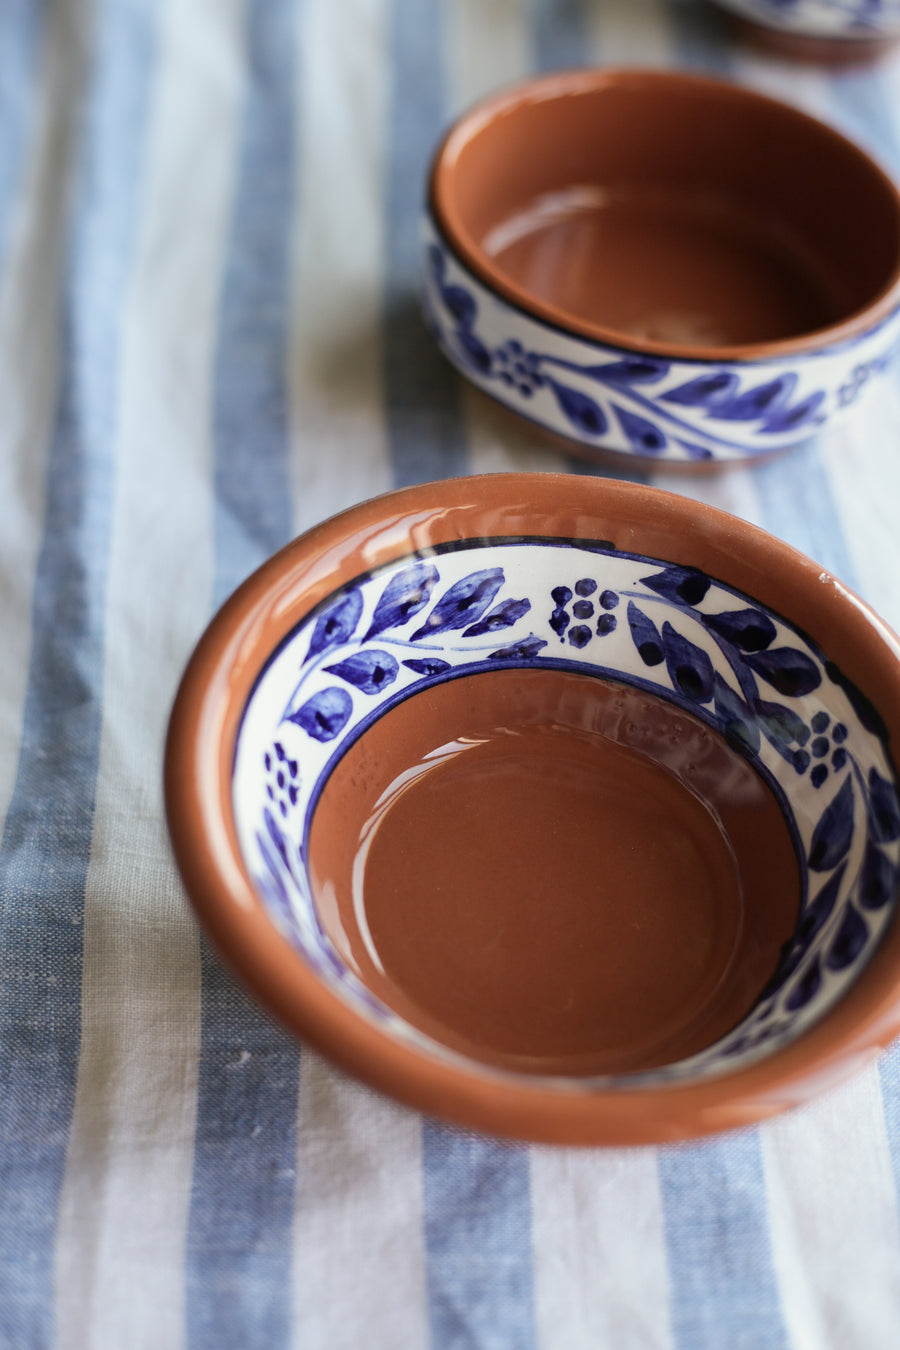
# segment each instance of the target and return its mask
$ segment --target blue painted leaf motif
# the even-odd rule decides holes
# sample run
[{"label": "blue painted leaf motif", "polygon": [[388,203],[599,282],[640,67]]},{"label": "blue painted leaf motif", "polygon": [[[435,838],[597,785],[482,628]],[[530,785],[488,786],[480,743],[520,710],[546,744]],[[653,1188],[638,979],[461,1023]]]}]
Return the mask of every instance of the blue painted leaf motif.
[{"label": "blue painted leaf motif", "polygon": [[821,973],[817,956],[808,969],[793,988],[785,1001],[786,1010],[793,1012],[805,1007],[815,996],[821,986]]},{"label": "blue painted leaf motif", "polygon": [[717,405],[730,399],[737,389],[739,381],[734,373],[723,370],[697,377],[661,395],[664,401],[683,406],[704,408],[713,411]]},{"label": "blue painted leaf motif", "polygon": [[451,663],[440,658],[424,658],[422,659],[409,659],[402,662],[403,666],[412,670],[416,673],[426,676],[438,675],[450,669]]},{"label": "blue painted leaf motif", "polygon": [[748,390],[741,394],[736,393],[729,398],[716,404],[715,416],[720,419],[734,421],[753,421],[771,417],[787,403],[798,381],[797,375],[792,371]]},{"label": "blue painted leaf motif", "polygon": [[886,854],[870,839],[867,845],[861,872],[859,895],[860,902],[867,910],[879,910],[895,895],[898,883],[897,869]]},{"label": "blue painted leaf motif", "polygon": [[777,631],[773,622],[764,612],[750,607],[744,609],[703,616],[704,624],[723,639],[745,652],[758,652],[768,647],[774,639]]},{"label": "blue painted leaf motif", "polygon": [[478,372],[486,374],[492,369],[492,360],[491,353],[481,341],[469,328],[460,326],[456,331],[455,336],[462,349],[461,353]]},{"label": "blue painted leaf motif", "polygon": [[693,606],[699,603],[705,596],[711,583],[709,578],[697,569],[676,565],[672,565],[657,573],[640,579],[641,583],[658,594],[673,601]]},{"label": "blue painted leaf motif", "polygon": [[272,897],[272,887],[278,901],[285,905],[290,901],[281,871],[271,854],[266,840],[260,832],[256,830],[255,837],[257,847],[267,870],[266,877],[256,876],[257,882],[267,896]]},{"label": "blue painted leaf motif", "polygon": [[495,661],[511,660],[525,660],[535,658],[543,648],[547,646],[547,641],[532,634],[521,641],[490,653],[487,659]]},{"label": "blue painted leaf motif", "polygon": [[837,934],[826,958],[826,963],[829,968],[836,971],[844,969],[853,964],[867,944],[869,934],[866,922],[852,904],[848,904]]},{"label": "blue painted leaf motif", "polygon": [[848,776],[817,823],[814,831],[809,854],[809,867],[815,871],[829,871],[846,856],[852,842],[854,799],[852,778]]},{"label": "blue painted leaf motif", "polygon": [[435,566],[430,563],[418,562],[391,578],[376,605],[370,626],[365,636],[368,639],[383,632],[400,627],[423,608],[427,604],[434,586],[440,578]]},{"label": "blue painted leaf motif", "polygon": [[352,700],[347,691],[335,686],[331,686],[314,695],[287,719],[299,726],[316,741],[325,742],[333,740],[340,734],[350,717],[352,710]]},{"label": "blue painted leaf motif", "polygon": [[756,653],[747,653],[746,662],[751,668],[781,694],[787,697],[799,697],[814,691],[821,684],[821,675],[815,662],[805,653],[797,649],[786,647],[779,647]]},{"label": "blue painted leaf motif", "polygon": [[801,944],[796,942],[792,939],[783,945],[776,969],[772,976],[762,991],[761,998],[765,999],[772,996],[780,990],[795,971],[802,961],[807,949]]},{"label": "blue painted leaf motif", "polygon": [[843,879],[846,867],[844,860],[824,885],[802,916],[796,932],[794,942],[804,953],[832,913]]},{"label": "blue painted leaf motif", "polygon": [[768,433],[775,433],[795,430],[799,427],[809,424],[816,425],[821,419],[817,412],[825,399],[825,391],[817,391],[791,407],[778,408],[763,421],[762,430]]},{"label": "blue painted leaf motif", "polygon": [[870,815],[874,837],[881,842],[890,842],[900,838],[900,808],[894,784],[880,775],[873,766],[869,771],[868,779]]},{"label": "blue painted leaf motif", "polygon": [[293,875],[285,840],[284,836],[277,822],[268,807],[264,807],[263,818],[268,834],[288,872]]},{"label": "blue painted leaf motif", "polygon": [[613,409],[623,431],[633,449],[640,453],[657,454],[667,447],[667,438],[660,428],[647,419],[613,403]]},{"label": "blue painted leaf motif", "polygon": [[754,710],[764,729],[766,736],[774,743],[779,740],[788,745],[795,742],[800,745],[805,745],[810,738],[810,731],[803,719],[793,710],[781,704],[756,699],[754,703]]},{"label": "blue painted leaf motif", "polygon": [[670,363],[664,360],[650,357],[633,357],[611,362],[607,364],[587,368],[585,372],[606,383],[621,387],[628,387],[635,384],[656,382],[668,374]]},{"label": "blue painted leaf motif", "polygon": [[667,670],[674,686],[689,700],[702,704],[708,702],[713,695],[714,681],[714,670],[708,654],[683,636],[666,620],[662,630],[663,646]]},{"label": "blue painted leaf motif", "polygon": [[688,453],[689,459],[701,461],[709,460],[713,458],[713,453],[710,448],[681,438],[676,438],[677,444]]},{"label": "blue painted leaf motif", "polygon": [[761,742],[759,729],[746,703],[723,679],[717,672],[714,679],[715,713],[726,740],[737,748],[755,753],[759,751]]},{"label": "blue painted leaf motif", "polygon": [[461,629],[480,618],[491,603],[505,579],[502,568],[496,567],[474,572],[453,584],[435,605],[425,622],[412,636],[412,642],[434,634]]},{"label": "blue painted leaf motif", "polygon": [[341,597],[318,617],[311,638],[307,659],[348,640],[353,634],[363,609],[363,598],[359,589],[354,588]]},{"label": "blue painted leaf motif", "polygon": [[664,658],[662,639],[655,625],[631,600],[628,605],[627,616],[629,625],[635,646],[644,664],[651,667],[661,664]]},{"label": "blue painted leaf motif", "polygon": [[548,382],[564,415],[576,429],[592,436],[599,436],[605,433],[608,425],[607,418],[597,403],[586,395],[576,390],[562,385],[548,377]]},{"label": "blue painted leaf motif", "polygon": [[474,323],[477,316],[477,304],[472,294],[460,285],[449,284],[442,287],[441,292],[444,305],[460,325],[470,326]]},{"label": "blue painted leaf motif", "polygon": [[531,609],[530,600],[524,598],[520,600],[512,599],[504,602],[494,608],[482,619],[465,630],[463,634],[465,638],[480,636],[498,631],[512,626]]},{"label": "blue painted leaf motif", "polygon": [[868,730],[883,740],[887,740],[887,728],[882,718],[868,698],[853,684],[833,662],[829,661],[825,663],[825,670],[830,680],[843,690],[861,723]]},{"label": "blue painted leaf motif", "polygon": [[375,649],[364,649],[342,661],[325,667],[326,671],[336,675],[366,694],[374,694],[387,687],[396,680],[398,672],[398,663],[392,654],[386,651]]}]

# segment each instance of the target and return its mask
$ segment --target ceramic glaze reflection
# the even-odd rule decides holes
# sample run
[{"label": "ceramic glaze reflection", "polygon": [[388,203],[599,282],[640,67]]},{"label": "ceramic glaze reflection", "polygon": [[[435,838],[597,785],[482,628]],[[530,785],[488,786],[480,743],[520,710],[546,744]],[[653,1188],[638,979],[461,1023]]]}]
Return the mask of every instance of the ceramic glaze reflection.
[{"label": "ceramic glaze reflection", "polygon": [[775,799],[749,765],[706,726],[663,701],[625,687],[561,671],[501,670],[436,686],[390,711],[368,731],[330,776],[314,814],[308,854],[314,897],[337,951],[394,1011],[446,1045],[507,1068],[548,1073],[589,1074],[643,1070],[705,1048],[744,1016],[775,967],[796,920],[801,885],[790,837]]},{"label": "ceramic glaze reflection", "polygon": [[[456,729],[445,723],[386,778],[373,783],[362,752],[406,706],[425,709],[435,690],[458,685],[463,698],[482,676],[524,672],[555,680],[561,673],[629,686],[702,724],[717,743],[734,751],[768,787],[799,862],[799,919],[787,938],[778,920],[780,951],[770,949],[740,1024],[697,1053],[673,1046],[667,1063],[640,1071],[653,1080],[709,1076],[752,1061],[794,1040],[835,1005],[856,980],[886,931],[896,907],[900,818],[895,774],[879,715],[834,663],[780,615],[698,569],[617,550],[612,541],[514,538],[461,540],[397,560],[344,586],[309,613],[268,662],[246,706],[236,751],[233,796],[236,828],[249,873],[273,920],[319,975],[358,1012],[401,1040],[429,1045],[429,1054],[459,1055],[451,1037],[423,1031],[420,1015],[398,1013],[398,992],[362,978],[349,954],[350,927],[323,889],[317,906],[310,879],[311,826],[319,803],[345,769],[364,809],[349,840],[357,840],[379,793],[435,749],[473,733],[469,717]],[[735,852],[742,829],[751,829],[751,850],[768,856],[770,830],[763,846],[749,814],[738,810],[725,832]],[[699,782],[691,788],[725,821],[725,804]],[[636,728],[655,725],[649,714],[632,719]],[[652,736],[653,751],[658,758],[667,736]],[[570,711],[561,724],[586,730]],[[639,733],[622,743],[641,752]],[[336,830],[337,848],[347,843],[346,830]]]},{"label": "ceramic glaze reflection", "polygon": [[588,186],[547,195],[493,230],[483,245],[502,273],[537,298],[586,323],[602,325],[633,338],[686,346],[724,346],[780,340],[825,327],[851,310],[852,300],[806,247],[779,228],[724,198],[633,189],[605,190]]}]

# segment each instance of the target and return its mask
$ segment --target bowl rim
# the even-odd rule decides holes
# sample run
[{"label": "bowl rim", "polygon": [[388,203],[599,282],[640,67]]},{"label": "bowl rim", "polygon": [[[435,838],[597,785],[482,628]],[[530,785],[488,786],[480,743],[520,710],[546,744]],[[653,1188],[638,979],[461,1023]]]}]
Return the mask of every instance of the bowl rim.
[{"label": "bowl rim", "polygon": [[[427,176],[425,204],[448,247],[480,282],[514,308],[564,334],[623,351],[692,362],[755,361],[827,352],[874,329],[900,307],[900,187],[890,173],[862,146],[826,122],[790,104],[750,88],[709,76],[671,69],[623,66],[559,71],[514,82],[474,103],[451,124],[433,155]],[[584,320],[542,300],[506,276],[466,230],[458,214],[449,181],[459,154],[469,139],[493,119],[527,103],[595,91],[611,85],[640,86],[648,83],[706,92],[734,102],[774,108],[786,118],[815,129],[818,134],[850,151],[886,189],[894,204],[897,232],[895,268],[878,293],[868,303],[836,323],[792,337],[766,342],[713,346],[693,345],[634,338],[618,330]]]},{"label": "bowl rim", "polygon": [[895,915],[865,970],[836,1006],[794,1042],[747,1066],[703,1080],[597,1088],[529,1080],[428,1054],[365,1019],[322,982],[312,967],[274,926],[242,860],[231,806],[231,774],[237,734],[251,688],[269,654],[301,618],[351,576],[435,542],[486,534],[476,523],[487,514],[509,520],[508,534],[522,534],[525,516],[541,517],[541,534],[615,539],[616,547],[655,554],[699,568],[784,614],[785,583],[804,632],[826,649],[835,629],[847,631],[841,669],[865,689],[888,724],[887,751],[900,744],[900,641],[866,603],[809,558],[742,519],[647,485],[561,474],[514,473],[466,477],[400,489],[351,507],[292,541],[254,572],[217,612],[193,652],[180,683],[170,718],[164,754],[164,799],[171,844],[187,892],[199,920],[236,976],[279,1022],[357,1078],[434,1118],[489,1134],[534,1142],[629,1145],[686,1139],[757,1122],[838,1084],[870,1060],[900,1032],[900,918]]}]

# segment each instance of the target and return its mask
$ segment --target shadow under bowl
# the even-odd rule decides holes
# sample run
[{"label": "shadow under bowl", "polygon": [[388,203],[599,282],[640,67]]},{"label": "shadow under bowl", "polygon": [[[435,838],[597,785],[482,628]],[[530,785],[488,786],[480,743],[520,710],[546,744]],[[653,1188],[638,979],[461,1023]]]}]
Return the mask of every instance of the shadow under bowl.
[{"label": "shadow under bowl", "polygon": [[894,919],[900,882],[900,812],[891,746],[900,732],[900,663],[897,642],[862,603],[808,560],[735,518],[649,488],[563,476],[501,475],[415,487],[357,507],[296,541],[251,577],[217,616],[192,658],[173,710],[166,755],[166,803],[175,854],[197,912],[240,977],[285,1024],[366,1081],[440,1118],[503,1135],[562,1142],[625,1143],[684,1137],[751,1122],[807,1097],[856,1068],[900,1028],[900,936]]},{"label": "shadow under bowl", "polygon": [[465,114],[446,136],[432,164],[424,229],[424,304],[427,321],[445,353],[469,379],[516,411],[577,443],[584,454],[599,448],[665,464],[743,460],[797,443],[851,406],[866,385],[886,368],[900,333],[900,195],[891,180],[862,150],[826,125],[789,106],[731,84],[671,71],[598,70],[550,75],[497,94]]}]

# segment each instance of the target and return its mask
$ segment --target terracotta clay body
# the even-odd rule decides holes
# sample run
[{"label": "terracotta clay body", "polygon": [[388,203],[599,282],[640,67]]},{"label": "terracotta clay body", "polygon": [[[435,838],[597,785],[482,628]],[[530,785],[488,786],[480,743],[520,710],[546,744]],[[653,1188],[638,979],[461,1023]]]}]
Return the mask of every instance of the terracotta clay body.
[{"label": "terracotta clay body", "polygon": [[[797,858],[760,779],[693,715],[573,671],[547,679],[535,667],[492,669],[473,708],[464,703],[481,674],[432,686],[385,710],[325,778],[309,837],[321,921],[351,970],[369,965],[372,987],[391,1007],[406,1002],[412,1026],[432,1025],[441,1041],[423,1045],[347,999],[324,961],[310,961],[287,935],[268,896],[254,884],[238,839],[233,796],[235,755],[248,702],[273,654],[349,585],[415,553],[427,559],[465,539],[603,540],[602,548],[698,570],[796,625],[836,663],[822,687],[859,690],[861,714],[893,754],[900,739],[900,644],[863,603],[815,563],[753,527],[696,502],[630,483],[537,474],[465,478],[408,489],[356,507],[297,539],[244,583],[213,621],[190,662],[173,709],[166,752],[166,812],[178,866],[199,916],[241,979],[275,1016],[353,1074],[431,1115],[475,1129],[532,1140],[616,1145],[684,1138],[758,1121],[829,1088],[860,1068],[900,1032],[900,926],[891,918],[870,958],[828,1012],[789,1042],[711,1074],[585,1082],[591,1069],[655,1064],[690,1050],[739,1016],[764,985],[797,905]],[[376,833],[364,869],[361,907],[350,912],[347,874],[381,795],[390,785],[382,845],[390,851],[392,830],[430,836],[395,859],[403,884],[394,882]],[[803,853],[815,864],[809,914],[819,923],[827,887],[830,823]],[[527,896],[517,930],[489,880],[500,859]],[[395,791],[404,766],[418,780],[423,761],[452,741],[480,741],[443,760],[424,790]],[[468,980],[472,1007],[461,1001],[451,965],[481,955]],[[363,753],[373,759],[375,778],[347,784]],[[466,828],[473,835],[474,863],[451,849]],[[525,768],[537,759],[544,767],[537,795],[527,787]],[[842,734],[834,721],[819,736],[842,755]],[[529,924],[540,925],[546,953],[526,947]],[[452,1053],[447,1023],[477,1054]],[[430,928],[439,934],[447,966],[427,949]],[[442,877],[455,886],[450,908],[437,905]],[[576,975],[564,997],[553,973],[565,967]],[[680,824],[661,829],[659,800]],[[622,817],[626,800],[641,814],[634,828]],[[586,913],[575,914],[569,895],[586,900]],[[649,747],[629,724],[651,728]],[[410,913],[417,893],[428,921]],[[644,981],[641,999],[631,995],[629,980]],[[884,781],[872,779],[884,815]],[[892,893],[873,897],[887,914]],[[567,1071],[543,1076],[540,1061]],[[539,1001],[530,1015],[524,985]],[[730,805],[746,791],[748,811]],[[687,996],[676,1015],[667,1000]],[[403,921],[389,911],[392,891]],[[621,868],[627,880],[607,886]]]},{"label": "terracotta clay body", "polygon": [[779,951],[794,927],[799,899],[798,871],[782,814],[757,773],[707,726],[659,698],[616,684],[562,671],[502,670],[440,685],[401,704],[374,724],[329,777],[312,822],[309,857],[320,914],[338,950],[376,994],[412,1023],[450,1047],[507,1068],[545,1073],[593,1074],[644,1069],[689,1055],[712,1043],[744,1017],[775,967]]},{"label": "terracotta clay body", "polygon": [[472,270],[514,303],[577,334],[668,354],[693,353],[722,358],[791,350],[826,329],[833,341],[896,280],[900,237],[896,193],[860,151],[820,123],[745,90],[675,74],[622,71],[553,77],[491,100],[454,127],[435,162],[429,201],[439,226]]}]

